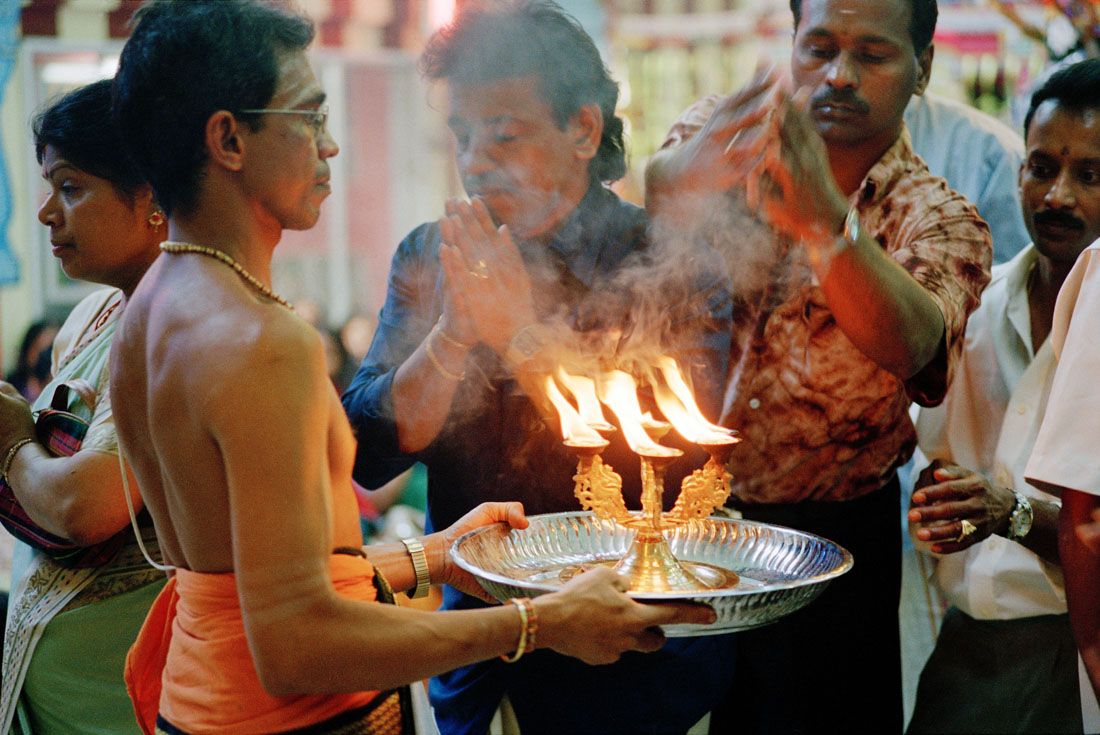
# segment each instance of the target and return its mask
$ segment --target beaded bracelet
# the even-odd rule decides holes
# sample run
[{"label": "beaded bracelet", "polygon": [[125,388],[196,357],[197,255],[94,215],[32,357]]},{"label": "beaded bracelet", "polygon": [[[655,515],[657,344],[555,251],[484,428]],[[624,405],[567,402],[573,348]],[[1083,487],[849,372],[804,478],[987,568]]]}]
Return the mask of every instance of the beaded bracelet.
[{"label": "beaded bracelet", "polygon": [[535,649],[535,641],[538,628],[538,617],[530,598],[513,598],[509,602],[515,604],[520,613],[521,623],[521,632],[515,653],[510,656],[502,655],[501,659],[508,663],[513,663],[517,661],[525,654]]},{"label": "beaded bracelet", "polygon": [[13,462],[18,451],[24,446],[35,441],[34,438],[24,437],[13,444],[7,452],[0,467],[0,476],[5,482],[9,482],[7,476]]}]

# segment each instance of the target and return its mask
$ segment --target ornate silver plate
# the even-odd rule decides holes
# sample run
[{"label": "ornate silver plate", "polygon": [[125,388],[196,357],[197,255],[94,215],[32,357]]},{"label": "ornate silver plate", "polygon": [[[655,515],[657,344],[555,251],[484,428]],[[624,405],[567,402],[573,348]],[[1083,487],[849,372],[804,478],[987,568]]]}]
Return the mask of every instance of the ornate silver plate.
[{"label": "ornate silver plate", "polygon": [[[658,602],[679,599],[703,602],[715,608],[718,618],[714,625],[664,625],[667,637],[714,635],[764,626],[809,604],[832,580],[848,571],[854,562],[849,551],[821,537],[788,528],[751,521],[714,517],[667,529],[665,536],[677,560],[717,566],[735,572],[741,578],[734,587],[696,592],[653,593],[628,592],[633,599]],[[635,532],[608,521],[601,521],[587,511],[530,516],[530,526],[523,530],[508,529],[503,523],[467,532],[454,543],[449,553],[458,565],[475,576],[487,592],[501,601],[558,590],[579,565],[616,561],[626,553]]]}]

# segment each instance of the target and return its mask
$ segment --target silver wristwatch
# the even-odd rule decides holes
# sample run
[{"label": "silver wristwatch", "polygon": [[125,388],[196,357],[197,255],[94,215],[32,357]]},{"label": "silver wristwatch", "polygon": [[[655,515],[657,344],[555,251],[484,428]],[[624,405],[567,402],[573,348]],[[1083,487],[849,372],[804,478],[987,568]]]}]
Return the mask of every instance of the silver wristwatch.
[{"label": "silver wristwatch", "polygon": [[513,366],[518,366],[536,357],[542,350],[545,344],[545,340],[538,324],[532,324],[524,327],[516,333],[508,346],[504,356],[506,361]]},{"label": "silver wristwatch", "polygon": [[1016,504],[1009,518],[1006,538],[1013,541],[1020,541],[1025,538],[1031,528],[1033,520],[1033,509],[1028,499],[1018,491],[1013,491],[1015,496]]},{"label": "silver wristwatch", "polygon": [[846,246],[854,246],[858,240],[860,235],[861,227],[859,216],[859,211],[857,205],[852,205],[849,209],[846,214],[842,231],[842,236]]}]

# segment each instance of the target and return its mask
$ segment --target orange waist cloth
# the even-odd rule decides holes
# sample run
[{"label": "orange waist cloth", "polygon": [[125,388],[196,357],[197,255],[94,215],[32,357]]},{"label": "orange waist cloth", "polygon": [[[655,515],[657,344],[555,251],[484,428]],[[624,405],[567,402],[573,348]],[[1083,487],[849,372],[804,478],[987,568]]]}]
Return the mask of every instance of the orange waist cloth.
[{"label": "orange waist cloth", "polygon": [[[278,732],[314,724],[370,702],[378,692],[363,692],[333,695],[295,695],[276,698],[265,691],[259,682],[245,635],[234,573],[204,574],[178,568],[154,603],[127,658],[125,678],[143,732],[153,735],[158,711],[170,723],[187,732],[229,735]],[[343,597],[366,601],[376,600],[372,565],[361,557],[335,554],[330,558],[330,575],[337,592]]]}]

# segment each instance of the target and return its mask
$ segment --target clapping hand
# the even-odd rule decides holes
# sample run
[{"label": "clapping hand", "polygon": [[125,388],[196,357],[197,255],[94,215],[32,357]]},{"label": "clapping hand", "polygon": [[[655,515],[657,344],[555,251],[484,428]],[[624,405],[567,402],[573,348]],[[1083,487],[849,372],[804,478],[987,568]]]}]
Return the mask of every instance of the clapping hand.
[{"label": "clapping hand", "polygon": [[810,89],[803,88],[791,94],[787,80],[775,77],[767,88],[759,92],[767,101],[750,134],[740,136],[731,142],[725,154],[737,170],[744,172],[747,204],[750,208],[761,210],[772,226],[795,241],[801,241],[813,249],[829,241],[840,231],[848,207],[847,200],[835,182],[825,145],[809,114]]}]

